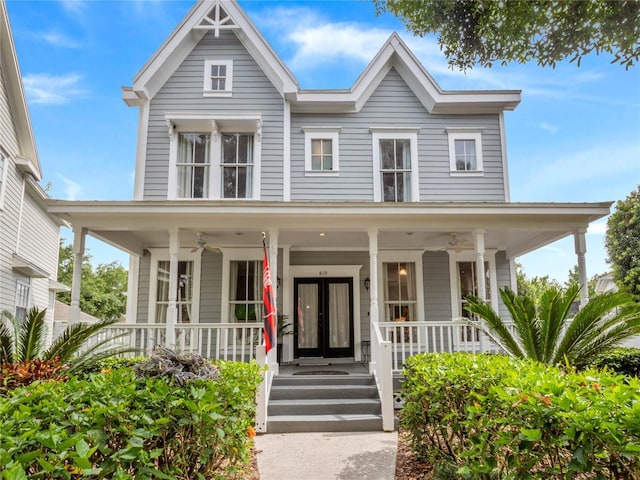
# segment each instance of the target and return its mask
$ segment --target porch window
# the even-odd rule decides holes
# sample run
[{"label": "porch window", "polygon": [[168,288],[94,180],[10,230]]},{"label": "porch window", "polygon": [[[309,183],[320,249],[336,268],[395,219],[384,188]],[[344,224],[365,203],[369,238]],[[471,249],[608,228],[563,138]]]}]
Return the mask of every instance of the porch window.
[{"label": "porch window", "polygon": [[230,294],[229,298],[230,310],[230,322],[246,322],[261,321],[263,300],[262,295],[262,261],[247,260],[230,261]]},{"label": "porch window", "polygon": [[178,156],[176,165],[177,169],[178,195],[179,198],[208,198],[209,192],[210,148],[210,135],[201,133],[180,133],[178,137]]},{"label": "porch window", "polygon": [[[178,276],[176,298],[176,303],[178,312],[177,319],[177,323],[191,323],[192,321],[194,265],[194,261],[178,261]],[[158,261],[157,282],[156,316],[155,319],[156,323],[166,323],[167,317],[167,310],[169,305],[170,279],[170,261]]]},{"label": "porch window", "polygon": [[[458,273],[460,289],[460,312],[462,317],[468,318],[472,318],[472,315],[464,309],[467,304],[466,298],[470,295],[478,296],[477,273],[476,262],[470,262],[458,262]],[[490,278],[491,274],[490,270],[489,263],[485,261],[485,281],[487,301],[490,302],[491,298]]]},{"label": "porch window", "polygon": [[222,134],[222,157],[221,161],[222,175],[222,194],[223,198],[252,198],[253,168],[253,135],[245,134]]},{"label": "porch window", "polygon": [[415,268],[415,264],[410,262],[389,262],[383,264],[384,284],[384,296],[385,318],[389,321],[403,322],[417,320],[417,296]]},{"label": "porch window", "polygon": [[26,316],[28,311],[29,305],[30,287],[30,283],[26,281],[18,280],[16,286],[15,309],[15,316],[18,321],[22,323],[26,322]]}]

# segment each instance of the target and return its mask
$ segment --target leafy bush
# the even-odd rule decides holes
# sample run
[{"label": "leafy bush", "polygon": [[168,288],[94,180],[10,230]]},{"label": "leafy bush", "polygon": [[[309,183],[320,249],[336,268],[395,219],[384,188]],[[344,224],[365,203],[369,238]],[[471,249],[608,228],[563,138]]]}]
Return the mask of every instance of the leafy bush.
[{"label": "leafy bush", "polygon": [[531,478],[554,479],[575,478],[579,474],[589,474],[585,478],[640,479],[640,381],[607,372],[592,370],[568,373],[553,367],[526,360],[519,360],[502,356],[455,354],[422,354],[410,358],[406,364],[402,423],[408,432],[412,447],[418,456],[437,465],[452,466],[461,478],[478,479],[514,479]]},{"label": "leafy bush", "polygon": [[640,377],[640,349],[636,348],[617,348],[595,358],[591,365],[593,368],[601,368],[606,367],[618,373],[631,376]]},{"label": "leafy bush", "polygon": [[249,459],[255,409],[254,397],[260,381],[260,369],[256,363],[219,362],[220,381],[195,380],[182,387],[172,385],[160,378],[137,378],[131,369],[125,368],[105,374],[95,373],[85,378],[74,377],[65,382],[36,383],[15,391],[0,404],[0,470],[9,478],[49,479],[53,478],[128,479],[195,479],[226,478]]},{"label": "leafy bush", "polygon": [[65,372],[66,374],[67,367],[61,363],[58,358],[51,360],[43,360],[38,358],[14,363],[5,363],[0,365],[0,395],[5,395],[17,388],[28,385],[36,381],[56,380],[61,381],[66,380]]}]

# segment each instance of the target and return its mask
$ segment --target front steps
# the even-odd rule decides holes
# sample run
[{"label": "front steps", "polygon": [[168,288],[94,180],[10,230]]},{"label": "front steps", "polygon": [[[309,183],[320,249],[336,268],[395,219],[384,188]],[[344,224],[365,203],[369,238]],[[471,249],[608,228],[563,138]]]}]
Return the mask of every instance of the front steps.
[{"label": "front steps", "polygon": [[347,375],[278,375],[273,378],[267,413],[267,433],[323,432],[382,431],[381,405],[373,376],[366,374],[351,374]]}]

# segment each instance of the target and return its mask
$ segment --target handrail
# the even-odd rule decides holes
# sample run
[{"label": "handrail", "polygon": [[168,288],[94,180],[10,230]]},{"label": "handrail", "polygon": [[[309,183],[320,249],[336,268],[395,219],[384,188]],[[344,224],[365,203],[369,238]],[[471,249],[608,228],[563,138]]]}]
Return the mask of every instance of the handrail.
[{"label": "handrail", "polygon": [[393,431],[395,427],[394,422],[393,395],[392,356],[392,343],[384,338],[377,322],[372,322],[371,327],[372,334],[370,371],[374,376],[381,403],[382,421],[384,431]]}]

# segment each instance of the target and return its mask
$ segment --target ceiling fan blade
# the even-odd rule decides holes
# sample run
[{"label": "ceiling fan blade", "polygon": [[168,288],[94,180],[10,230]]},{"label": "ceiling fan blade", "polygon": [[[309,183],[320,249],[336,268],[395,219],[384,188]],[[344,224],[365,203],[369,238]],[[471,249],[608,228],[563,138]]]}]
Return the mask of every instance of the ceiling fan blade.
[{"label": "ceiling fan blade", "polygon": [[206,244],[205,243],[204,248],[208,251],[216,253],[220,253],[221,252],[220,248],[216,246],[213,246]]},{"label": "ceiling fan blade", "polygon": [[193,253],[197,251],[198,249],[199,251],[199,247],[195,246],[197,247],[192,248],[190,251],[190,253]]}]

